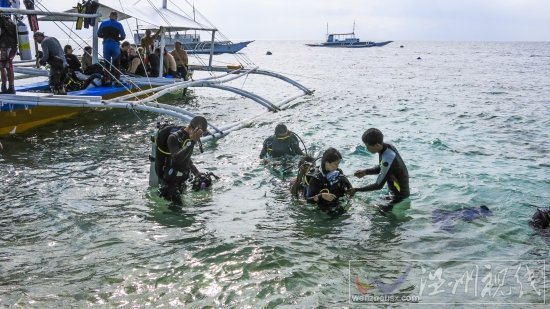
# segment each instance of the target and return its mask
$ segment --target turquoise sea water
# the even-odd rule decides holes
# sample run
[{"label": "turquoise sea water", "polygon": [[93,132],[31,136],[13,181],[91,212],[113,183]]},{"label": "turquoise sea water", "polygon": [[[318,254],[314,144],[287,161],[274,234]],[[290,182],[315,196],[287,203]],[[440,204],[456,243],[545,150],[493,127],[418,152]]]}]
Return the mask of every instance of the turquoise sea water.
[{"label": "turquoise sea water", "polygon": [[[423,288],[421,303],[466,302],[542,303],[546,291],[540,280],[542,260],[548,260],[550,237],[536,233],[526,224],[536,207],[550,207],[550,143],[550,43],[444,42],[395,42],[383,48],[349,49],[308,48],[300,42],[257,42],[244,49],[258,66],[287,74],[316,91],[313,96],[298,99],[292,108],[260,118],[251,126],[204,145],[204,153],[195,152],[194,160],[199,169],[213,172],[221,177],[210,192],[187,193],[182,211],[172,211],[148,184],[149,137],[158,119],[155,115],[125,111],[94,111],[12,138],[0,139],[5,148],[0,154],[0,305],[43,308],[96,305],[102,307],[176,306],[181,307],[361,307],[350,299],[355,295],[418,295]],[[411,179],[411,200],[385,216],[373,208],[387,192],[360,193],[349,202],[349,212],[334,221],[307,205],[291,200],[288,189],[296,161],[284,161],[277,167],[259,165],[258,155],[263,141],[281,121],[303,138],[312,154],[334,146],[345,156],[340,166],[349,176],[357,169],[373,166],[378,160],[361,145],[361,135],[368,127],[378,127],[399,150],[408,167]],[[217,124],[240,120],[264,110],[249,100],[213,89],[195,89],[187,106],[177,94],[162,99],[202,114]],[[473,270],[477,264],[483,271],[492,266],[494,275],[507,267],[510,293],[496,293],[497,279],[491,283],[496,296],[460,289],[453,292],[449,284],[458,282],[458,274]],[[434,209],[452,210],[487,205],[494,215],[471,222],[453,221],[451,232],[431,221]],[[251,76],[235,83],[236,87],[256,91],[274,100],[296,91],[282,82]],[[524,273],[517,259],[536,272],[533,286],[519,279]],[[389,284],[405,273],[405,280],[389,293],[378,282]],[[353,184],[362,185],[374,181],[374,177],[350,178]],[[488,285],[487,277],[478,277],[480,290]],[[376,286],[361,294],[360,285]],[[220,61],[235,62],[224,55]],[[437,269],[445,272],[438,278]]]}]

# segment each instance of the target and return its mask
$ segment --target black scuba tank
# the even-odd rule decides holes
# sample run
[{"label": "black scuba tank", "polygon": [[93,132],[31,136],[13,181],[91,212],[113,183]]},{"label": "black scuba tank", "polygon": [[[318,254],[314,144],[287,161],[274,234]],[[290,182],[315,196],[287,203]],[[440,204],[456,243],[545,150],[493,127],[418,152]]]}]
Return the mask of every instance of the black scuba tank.
[{"label": "black scuba tank", "polygon": [[157,123],[157,127],[158,129],[155,134],[151,136],[152,144],[152,148],[150,158],[151,163],[149,184],[152,186],[158,186],[159,182],[159,178],[164,175],[164,171],[168,164],[169,164],[168,160],[170,156],[167,144],[168,137],[173,133],[181,130],[182,126],[178,126],[168,123]]}]

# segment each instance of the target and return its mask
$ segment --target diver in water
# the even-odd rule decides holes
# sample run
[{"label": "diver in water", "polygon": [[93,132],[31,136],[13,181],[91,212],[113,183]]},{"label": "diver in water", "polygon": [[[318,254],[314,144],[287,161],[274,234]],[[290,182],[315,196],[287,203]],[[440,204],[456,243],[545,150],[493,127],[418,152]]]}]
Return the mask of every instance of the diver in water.
[{"label": "diver in water", "polygon": [[269,137],[264,141],[262,149],[260,155],[260,159],[264,159],[268,154],[272,157],[280,157],[286,155],[304,155],[299,143],[299,137],[294,133],[288,130],[284,124],[278,124],[275,129],[275,134]]},{"label": "diver in water", "polygon": [[360,179],[366,175],[378,175],[376,182],[361,188],[353,188],[352,192],[362,192],[378,190],[382,189],[387,182],[390,193],[390,201],[386,205],[379,207],[381,211],[387,212],[392,210],[393,206],[398,203],[409,197],[410,193],[409,186],[409,177],[407,168],[403,160],[394,146],[383,142],[383,135],[381,131],[375,128],[370,128],[362,135],[362,141],[366,146],[368,151],[374,154],[378,152],[379,158],[379,165],[369,169],[359,170],[353,174]]},{"label": "diver in water", "polygon": [[195,144],[200,143],[200,138],[207,129],[207,122],[205,118],[201,116],[196,116],[191,121],[187,127],[183,127],[175,132],[168,131],[173,127],[166,127],[167,132],[159,131],[159,135],[157,143],[157,152],[155,169],[161,180],[161,185],[159,191],[161,196],[167,200],[172,202],[172,204],[180,206],[182,204],[181,195],[185,187],[185,183],[189,178],[191,172],[196,178],[202,175],[193,163],[191,157]]},{"label": "diver in water", "polygon": [[452,232],[455,224],[457,220],[461,220],[466,222],[470,222],[475,220],[492,216],[492,212],[487,206],[483,205],[479,207],[465,207],[460,209],[454,210],[435,209],[432,213],[432,223],[440,223],[440,229]]},{"label": "diver in water", "polygon": [[550,208],[543,209],[537,208],[537,210],[533,215],[530,221],[529,222],[530,226],[531,226],[536,229],[542,230],[546,229],[550,227]]},{"label": "diver in water", "polygon": [[315,163],[316,159],[311,156],[307,155],[300,159],[298,166],[298,172],[297,176],[290,184],[290,190],[293,197],[297,198],[301,196],[305,196],[307,187],[309,182],[310,175],[307,174],[315,167]]},{"label": "diver in water", "polygon": [[313,173],[308,175],[309,181],[305,194],[306,200],[310,203],[316,203],[321,210],[332,217],[336,217],[346,212],[343,206],[339,204],[339,199],[344,196],[348,191],[350,195],[353,195],[353,191],[350,191],[352,185],[339,167],[342,156],[339,151],[333,148],[328,148],[324,153],[321,159],[321,165],[315,169]]}]

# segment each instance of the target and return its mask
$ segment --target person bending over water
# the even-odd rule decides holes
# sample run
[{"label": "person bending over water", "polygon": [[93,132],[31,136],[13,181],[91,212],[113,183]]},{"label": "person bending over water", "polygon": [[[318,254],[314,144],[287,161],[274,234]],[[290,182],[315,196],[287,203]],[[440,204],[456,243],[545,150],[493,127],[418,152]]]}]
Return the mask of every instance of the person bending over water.
[{"label": "person bending over water", "polygon": [[378,152],[379,158],[379,165],[372,168],[357,171],[353,174],[360,179],[366,175],[378,175],[376,182],[367,186],[358,188],[353,188],[351,192],[362,192],[378,190],[382,189],[387,182],[390,193],[390,201],[385,205],[379,207],[381,211],[387,212],[392,210],[393,206],[398,203],[409,197],[410,193],[409,186],[409,177],[407,168],[403,160],[394,146],[383,142],[383,135],[381,131],[375,128],[370,128],[362,135],[362,140],[368,151],[374,154]]},{"label": "person bending over water", "polygon": [[[321,165],[315,169],[313,173],[309,176],[309,183],[306,189],[305,198],[310,203],[316,203],[320,209],[331,217],[335,217],[341,215],[346,211],[339,202],[339,199],[345,195],[348,190],[352,188],[352,185],[339,167],[342,156],[339,151],[333,148],[329,148],[324,153],[321,160]],[[352,191],[349,195],[353,195]]]}]

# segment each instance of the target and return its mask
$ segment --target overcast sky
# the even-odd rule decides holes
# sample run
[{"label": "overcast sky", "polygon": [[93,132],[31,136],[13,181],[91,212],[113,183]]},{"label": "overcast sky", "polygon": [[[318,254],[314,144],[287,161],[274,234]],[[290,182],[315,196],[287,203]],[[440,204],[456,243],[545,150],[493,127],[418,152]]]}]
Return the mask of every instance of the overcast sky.
[{"label": "overcast sky", "polygon": [[[195,0],[195,6],[203,14],[230,39],[279,40],[324,40],[328,22],[329,32],[351,32],[355,20],[357,36],[365,40],[421,40],[456,41],[550,41],[550,0]],[[168,0],[168,7],[177,10],[176,6],[186,9],[190,7],[185,0]],[[54,9],[65,9],[61,4],[66,0],[42,0],[43,4]],[[140,0],[142,5],[146,5],[150,2],[161,4],[163,0]],[[119,0],[130,5],[139,0]],[[114,0],[100,0],[104,3]]]}]

